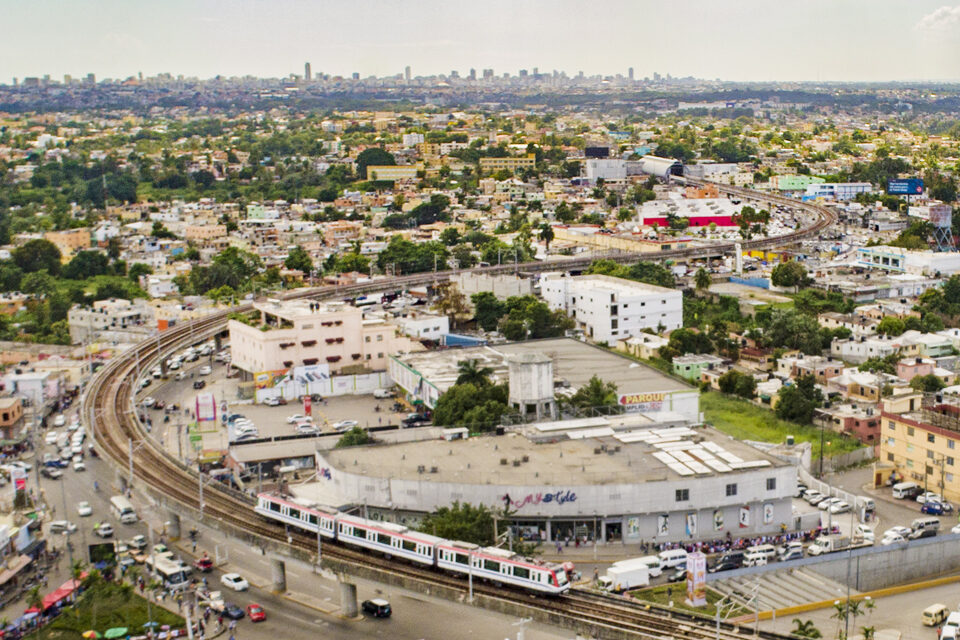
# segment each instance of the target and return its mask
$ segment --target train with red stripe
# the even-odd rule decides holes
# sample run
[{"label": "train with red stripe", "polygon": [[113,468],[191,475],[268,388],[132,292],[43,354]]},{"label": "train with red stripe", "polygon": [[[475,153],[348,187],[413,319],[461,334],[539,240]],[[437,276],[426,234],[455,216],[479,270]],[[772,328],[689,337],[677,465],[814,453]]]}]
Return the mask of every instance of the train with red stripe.
[{"label": "train with red stripe", "polygon": [[288,498],[261,492],[255,511],[265,518],[326,538],[439,569],[493,582],[519,587],[527,590],[553,595],[564,593],[570,588],[568,568],[563,565],[539,562],[496,547],[483,547],[470,543],[449,540],[410,529],[398,524],[371,520],[333,510],[299,504]]}]

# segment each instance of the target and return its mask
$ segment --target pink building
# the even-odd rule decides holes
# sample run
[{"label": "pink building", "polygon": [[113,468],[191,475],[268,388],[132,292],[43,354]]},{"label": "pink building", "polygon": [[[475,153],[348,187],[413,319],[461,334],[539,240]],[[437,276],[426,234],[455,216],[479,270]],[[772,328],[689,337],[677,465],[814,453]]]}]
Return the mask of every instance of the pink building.
[{"label": "pink building", "polygon": [[918,376],[924,376],[933,374],[936,367],[935,360],[928,358],[914,357],[900,359],[897,364],[897,376],[902,379],[908,382]]}]

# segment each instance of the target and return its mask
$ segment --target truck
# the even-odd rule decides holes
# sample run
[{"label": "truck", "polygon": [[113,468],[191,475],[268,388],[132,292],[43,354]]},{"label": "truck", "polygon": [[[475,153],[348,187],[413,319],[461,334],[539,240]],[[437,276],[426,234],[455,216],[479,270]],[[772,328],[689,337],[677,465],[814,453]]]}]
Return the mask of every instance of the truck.
[{"label": "truck", "polygon": [[807,548],[808,555],[814,556],[843,550],[849,548],[851,544],[849,536],[835,534],[830,535],[820,536]]},{"label": "truck", "polygon": [[617,563],[608,568],[605,574],[598,579],[600,588],[605,591],[618,593],[639,587],[649,586],[650,582],[649,569],[645,563],[623,564]]}]

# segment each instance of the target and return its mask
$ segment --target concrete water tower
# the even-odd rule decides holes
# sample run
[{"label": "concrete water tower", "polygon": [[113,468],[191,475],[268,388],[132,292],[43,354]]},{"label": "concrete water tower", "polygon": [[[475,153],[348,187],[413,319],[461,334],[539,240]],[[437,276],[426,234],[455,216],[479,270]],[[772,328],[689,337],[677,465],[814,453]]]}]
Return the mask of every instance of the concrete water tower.
[{"label": "concrete water tower", "polygon": [[524,416],[538,420],[545,419],[557,419],[557,409],[554,396],[553,375],[553,363],[551,358],[543,354],[536,353],[513,354],[507,357],[509,377],[509,395],[508,400],[511,406]]}]

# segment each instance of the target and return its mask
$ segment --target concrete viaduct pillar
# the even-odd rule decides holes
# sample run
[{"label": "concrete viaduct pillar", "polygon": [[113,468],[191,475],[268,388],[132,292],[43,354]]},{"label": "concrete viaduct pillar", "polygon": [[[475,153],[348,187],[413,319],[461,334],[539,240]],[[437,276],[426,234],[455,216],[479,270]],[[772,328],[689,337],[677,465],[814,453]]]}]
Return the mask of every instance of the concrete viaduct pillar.
[{"label": "concrete viaduct pillar", "polygon": [[282,593],[286,591],[286,580],[285,563],[282,559],[276,558],[271,558],[272,578],[272,591],[275,593]]},{"label": "concrete viaduct pillar", "polygon": [[217,353],[223,348],[223,338],[222,334],[218,333],[214,336],[214,340]]},{"label": "concrete viaduct pillar", "polygon": [[339,578],[341,597],[341,609],[343,617],[352,618],[357,617],[359,612],[357,601],[357,589],[355,584],[347,582],[342,574]]},{"label": "concrete viaduct pillar", "polygon": [[167,517],[165,524],[166,534],[169,540],[179,540],[181,536],[181,521],[179,513],[169,508],[166,512]]}]

